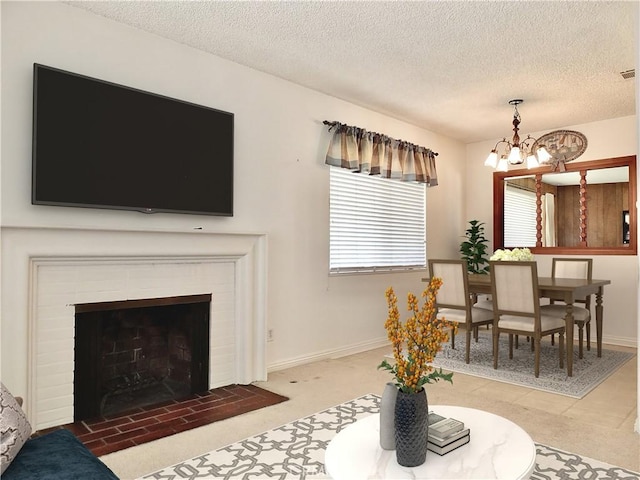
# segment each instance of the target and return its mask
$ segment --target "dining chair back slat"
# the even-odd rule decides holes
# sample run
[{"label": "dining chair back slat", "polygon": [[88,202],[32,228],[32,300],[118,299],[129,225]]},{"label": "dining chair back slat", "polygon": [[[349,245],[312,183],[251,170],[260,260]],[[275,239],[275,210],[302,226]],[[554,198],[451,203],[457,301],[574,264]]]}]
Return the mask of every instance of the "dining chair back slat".
[{"label": "dining chair back slat", "polygon": [[465,282],[466,276],[464,265],[460,262],[438,261],[434,260],[431,263],[431,268],[432,276],[443,278],[443,283],[437,293],[437,303],[444,307],[462,307],[466,309],[468,302],[467,298],[469,294],[467,282]]},{"label": "dining chair back slat", "polygon": [[591,278],[592,270],[592,259],[572,259],[554,258],[552,261],[552,277],[565,278],[575,278],[584,279]]},{"label": "dining chair back slat", "polygon": [[[492,271],[492,279],[494,280],[497,293],[493,292],[493,299],[494,303],[499,310],[531,315],[535,315],[538,302],[538,297],[533,295],[538,289],[536,267],[535,262],[523,262],[518,261],[514,262],[502,262],[499,267]],[[511,266],[508,268],[501,268],[507,263]]]},{"label": "dining chair back slat", "polygon": [[[474,334],[476,341],[478,337],[478,326],[483,325],[491,325],[494,312],[473,307],[468,285],[468,275],[466,261],[462,259],[429,259],[428,264],[431,278],[438,277],[442,279],[442,284],[436,295],[437,318],[444,318],[458,323],[458,327],[466,329],[466,363],[470,363],[470,353],[471,335]],[[451,348],[455,348],[455,335],[452,329],[451,334]]]}]

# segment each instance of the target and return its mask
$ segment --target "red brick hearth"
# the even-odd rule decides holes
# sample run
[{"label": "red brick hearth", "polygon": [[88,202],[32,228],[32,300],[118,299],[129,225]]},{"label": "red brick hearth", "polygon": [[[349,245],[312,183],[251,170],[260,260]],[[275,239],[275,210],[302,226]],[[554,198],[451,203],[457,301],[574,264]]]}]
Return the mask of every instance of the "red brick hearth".
[{"label": "red brick hearth", "polygon": [[[95,455],[100,456],[198,427],[285,401],[288,398],[251,385],[234,385],[215,389],[180,400],[173,400],[157,405],[139,408],[111,417],[102,417],[53,428],[66,428],[73,432]],[[46,429],[35,434],[40,435],[53,429]]]}]

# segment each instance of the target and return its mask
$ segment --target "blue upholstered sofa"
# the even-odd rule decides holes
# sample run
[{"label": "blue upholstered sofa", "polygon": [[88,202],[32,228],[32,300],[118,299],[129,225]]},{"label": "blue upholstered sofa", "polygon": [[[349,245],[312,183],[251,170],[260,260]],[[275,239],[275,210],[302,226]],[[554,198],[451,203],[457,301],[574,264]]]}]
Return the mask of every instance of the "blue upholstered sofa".
[{"label": "blue upholstered sofa", "polygon": [[4,480],[118,480],[117,476],[82,443],[71,431],[64,429],[57,429],[42,435],[31,437],[32,428],[22,408],[22,398],[14,397],[4,384],[0,381],[0,477]]},{"label": "blue upholstered sofa", "polygon": [[118,480],[117,476],[98,458],[80,442],[76,436],[67,429],[59,429],[49,433],[27,440],[13,461],[2,475],[2,480]]}]

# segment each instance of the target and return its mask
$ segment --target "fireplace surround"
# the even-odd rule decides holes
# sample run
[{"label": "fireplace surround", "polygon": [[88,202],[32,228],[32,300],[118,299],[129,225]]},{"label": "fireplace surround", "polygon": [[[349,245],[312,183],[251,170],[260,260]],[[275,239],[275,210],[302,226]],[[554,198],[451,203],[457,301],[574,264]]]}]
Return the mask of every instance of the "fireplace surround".
[{"label": "fireplace surround", "polygon": [[35,430],[74,422],[73,382],[75,305],[86,303],[120,301],[190,295],[211,294],[214,298],[209,311],[211,325],[209,363],[208,388],[266,380],[266,236],[261,234],[228,234],[199,232],[153,232],[3,227],[2,232],[3,271],[2,344],[3,377],[25,396],[25,409]]}]

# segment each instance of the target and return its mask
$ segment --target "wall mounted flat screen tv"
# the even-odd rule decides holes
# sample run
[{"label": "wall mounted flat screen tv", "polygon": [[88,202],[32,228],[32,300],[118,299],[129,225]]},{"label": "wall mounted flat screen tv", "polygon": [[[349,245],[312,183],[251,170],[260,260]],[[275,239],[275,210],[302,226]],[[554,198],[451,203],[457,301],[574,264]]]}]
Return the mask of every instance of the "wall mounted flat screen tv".
[{"label": "wall mounted flat screen tv", "polygon": [[147,213],[168,212],[226,216],[233,216],[233,178],[234,118],[233,114],[34,63],[34,93],[32,179],[32,204],[133,210]]}]

